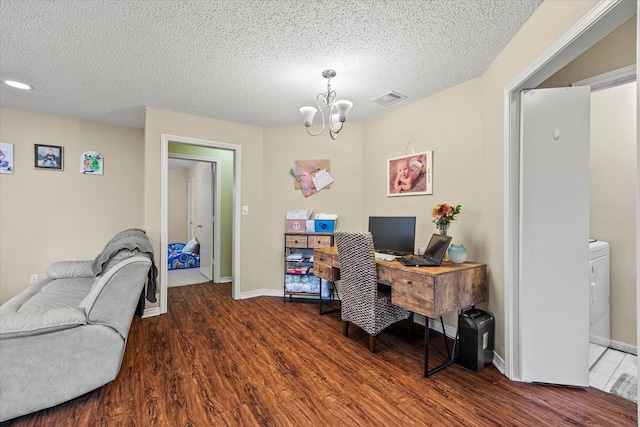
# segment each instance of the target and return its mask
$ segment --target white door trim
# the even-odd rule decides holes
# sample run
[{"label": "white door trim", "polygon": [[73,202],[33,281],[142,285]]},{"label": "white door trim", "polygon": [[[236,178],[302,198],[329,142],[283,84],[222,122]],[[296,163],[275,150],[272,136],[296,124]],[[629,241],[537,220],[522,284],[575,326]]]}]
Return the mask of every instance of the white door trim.
[{"label": "white door trim", "polygon": [[572,83],[572,86],[590,86],[592,92],[630,83],[636,81],[636,65],[631,65],[613,71]]},{"label": "white door trim", "polygon": [[[241,278],[241,224],[240,217],[241,209],[240,205],[241,199],[241,146],[234,144],[191,138],[189,137],[161,134],[161,223],[160,248],[166,248],[168,241],[168,143],[176,143],[222,149],[233,151],[234,155],[233,165],[232,238],[233,243],[232,278],[232,297],[240,300]],[[166,250],[161,250],[160,258],[162,266],[159,268],[160,276],[159,310],[161,315],[167,312],[167,261],[168,255]]]},{"label": "white door trim", "polygon": [[596,5],[511,82],[505,87],[504,94],[504,167],[504,229],[505,331],[505,375],[512,380],[521,380],[520,337],[520,326],[518,309],[519,293],[519,244],[520,156],[519,146],[520,130],[520,94],[522,90],[536,87],[603,37],[636,13],[636,2],[617,0],[602,0]]}]

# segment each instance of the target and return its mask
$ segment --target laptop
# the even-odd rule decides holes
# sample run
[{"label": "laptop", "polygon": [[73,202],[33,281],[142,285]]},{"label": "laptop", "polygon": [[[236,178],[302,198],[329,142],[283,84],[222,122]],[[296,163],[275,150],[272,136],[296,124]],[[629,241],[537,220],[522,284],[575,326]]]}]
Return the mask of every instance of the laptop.
[{"label": "laptop", "polygon": [[423,256],[415,255],[407,255],[397,258],[397,260],[406,266],[440,266],[445,254],[451,240],[451,236],[446,236],[438,234],[433,234]]}]

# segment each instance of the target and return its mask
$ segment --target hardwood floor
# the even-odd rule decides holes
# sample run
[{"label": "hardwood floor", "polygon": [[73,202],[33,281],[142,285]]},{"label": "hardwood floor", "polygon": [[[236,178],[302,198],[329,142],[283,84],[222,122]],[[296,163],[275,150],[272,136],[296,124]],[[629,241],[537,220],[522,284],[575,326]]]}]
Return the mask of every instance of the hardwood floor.
[{"label": "hardwood floor", "polygon": [[[231,284],[202,284],[169,289],[169,313],[158,318],[134,318],[121,371],[113,382],[65,404],[6,422],[3,426],[365,426],[632,426],[637,425],[637,407],[635,403],[593,388],[585,389],[511,382],[491,365],[477,374],[456,364],[428,378],[423,377],[422,328],[416,324],[416,338],[408,343],[405,324],[397,324],[378,336],[376,354],[369,353],[367,336],[355,326],[350,327],[350,337],[343,337],[339,312],[319,316],[317,303],[283,303],[281,298],[261,297],[238,301],[231,300]],[[441,336],[432,331],[430,362],[435,366],[446,358]]]}]

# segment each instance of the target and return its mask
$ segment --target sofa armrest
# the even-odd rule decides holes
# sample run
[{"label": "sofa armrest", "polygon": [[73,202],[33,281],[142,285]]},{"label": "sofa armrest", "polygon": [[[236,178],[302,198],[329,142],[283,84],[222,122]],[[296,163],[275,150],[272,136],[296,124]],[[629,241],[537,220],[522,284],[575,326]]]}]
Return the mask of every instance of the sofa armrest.
[{"label": "sofa armrest", "polygon": [[95,274],[92,269],[92,261],[60,261],[52,264],[48,267],[46,273],[47,277],[54,279],[66,278],[95,277]]},{"label": "sofa armrest", "polygon": [[87,324],[85,311],[80,308],[74,308],[66,307],[41,311],[14,312],[0,313],[0,339],[34,335],[51,332]]}]

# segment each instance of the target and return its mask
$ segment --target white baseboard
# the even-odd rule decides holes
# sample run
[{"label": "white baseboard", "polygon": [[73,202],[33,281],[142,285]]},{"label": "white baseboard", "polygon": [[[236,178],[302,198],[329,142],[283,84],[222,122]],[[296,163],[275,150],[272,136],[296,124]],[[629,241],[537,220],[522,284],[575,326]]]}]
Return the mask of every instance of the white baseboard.
[{"label": "white baseboard", "polygon": [[265,289],[256,290],[245,292],[240,293],[239,299],[247,299],[257,297],[264,296],[283,297],[283,290]]},{"label": "white baseboard", "polygon": [[637,355],[637,347],[629,344],[613,340],[610,341],[609,347],[613,349],[632,354]]},{"label": "white baseboard", "polygon": [[158,307],[153,307],[151,308],[145,308],[144,312],[143,313],[142,318],[152,317],[160,315],[160,308]]},{"label": "white baseboard", "polygon": [[504,360],[497,355],[494,350],[494,352],[492,364],[497,368],[500,373],[504,375],[505,373],[505,364]]}]

